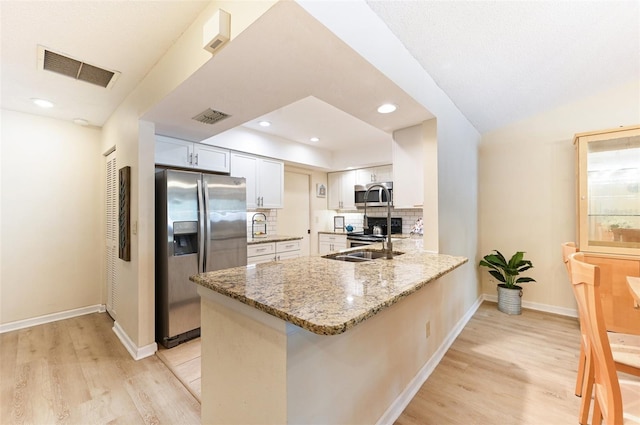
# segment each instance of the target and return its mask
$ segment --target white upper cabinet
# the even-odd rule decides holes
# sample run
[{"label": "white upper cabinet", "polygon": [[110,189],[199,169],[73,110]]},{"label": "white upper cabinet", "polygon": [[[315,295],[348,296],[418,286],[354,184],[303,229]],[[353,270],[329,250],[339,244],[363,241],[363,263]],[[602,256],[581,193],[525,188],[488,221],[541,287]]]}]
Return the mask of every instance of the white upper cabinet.
[{"label": "white upper cabinet", "polygon": [[229,151],[211,146],[157,135],[155,147],[155,163],[162,165],[225,173],[229,173]]},{"label": "white upper cabinet", "polygon": [[356,172],[356,184],[365,185],[371,183],[387,182],[392,181],[393,177],[393,169],[392,165],[385,165],[381,166],[359,169],[355,170]]},{"label": "white upper cabinet", "polygon": [[231,155],[230,175],[237,177],[245,177],[246,181],[247,195],[247,208],[282,208],[284,195],[284,166],[283,162],[268,158],[264,158],[237,152],[232,152]]},{"label": "white upper cabinet", "polygon": [[348,171],[328,173],[328,209],[335,209],[356,210],[354,195],[354,187],[356,183],[356,175],[355,170],[350,170]]},{"label": "white upper cabinet", "polygon": [[[438,182],[437,169],[437,134],[436,119],[418,125],[395,131],[392,145],[393,167],[393,187],[394,208],[424,208],[424,199],[429,199],[428,208],[434,208],[437,204],[437,188]],[[425,217],[430,216],[425,213]]]}]

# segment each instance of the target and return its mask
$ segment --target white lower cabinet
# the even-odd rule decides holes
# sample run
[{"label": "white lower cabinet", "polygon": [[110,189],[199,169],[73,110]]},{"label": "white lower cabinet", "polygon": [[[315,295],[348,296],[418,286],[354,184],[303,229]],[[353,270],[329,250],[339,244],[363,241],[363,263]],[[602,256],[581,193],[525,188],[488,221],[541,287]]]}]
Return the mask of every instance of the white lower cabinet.
[{"label": "white lower cabinet", "polygon": [[323,234],[319,234],[319,254],[326,254],[332,252],[339,251],[347,248],[347,235]]},{"label": "white lower cabinet", "polygon": [[298,258],[300,255],[300,240],[295,240],[293,241],[285,241],[276,243],[276,259],[281,260],[293,258]]},{"label": "white lower cabinet", "polygon": [[300,240],[295,240],[291,241],[287,241],[253,244],[247,246],[247,265],[264,263],[268,262],[293,258],[298,258],[300,255]]},{"label": "white lower cabinet", "polygon": [[251,245],[247,246],[247,265],[258,264],[276,260],[275,259],[275,242],[270,243],[263,243]]}]

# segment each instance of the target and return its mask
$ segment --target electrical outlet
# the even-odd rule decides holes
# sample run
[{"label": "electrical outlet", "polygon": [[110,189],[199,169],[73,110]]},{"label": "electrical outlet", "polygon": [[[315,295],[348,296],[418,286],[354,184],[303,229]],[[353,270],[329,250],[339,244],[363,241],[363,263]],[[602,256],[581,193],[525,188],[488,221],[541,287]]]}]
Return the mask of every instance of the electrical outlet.
[{"label": "electrical outlet", "polygon": [[426,338],[429,338],[431,333],[430,325],[430,321],[427,321],[426,324],[425,329],[426,327]]}]

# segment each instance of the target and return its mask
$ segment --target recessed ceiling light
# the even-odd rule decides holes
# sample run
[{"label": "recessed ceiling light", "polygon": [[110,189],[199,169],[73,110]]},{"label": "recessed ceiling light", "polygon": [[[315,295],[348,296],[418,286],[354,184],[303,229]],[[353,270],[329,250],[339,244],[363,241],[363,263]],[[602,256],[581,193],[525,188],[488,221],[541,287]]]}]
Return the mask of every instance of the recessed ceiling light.
[{"label": "recessed ceiling light", "polygon": [[32,97],[32,102],[38,106],[44,108],[50,108],[54,106],[55,105],[51,102],[43,99],[33,98]]},{"label": "recessed ceiling light", "polygon": [[258,124],[263,127],[267,127],[271,126],[271,122],[267,121],[260,121]]},{"label": "recessed ceiling light", "polygon": [[74,123],[81,126],[87,126],[89,124],[87,120],[79,118],[77,118],[73,120]]},{"label": "recessed ceiling light", "polygon": [[312,142],[318,142],[320,139],[317,137],[311,137],[310,140]]},{"label": "recessed ceiling light", "polygon": [[397,107],[397,106],[393,104],[387,103],[388,104],[384,104],[378,107],[377,111],[380,113],[384,114],[389,113],[396,111]]}]

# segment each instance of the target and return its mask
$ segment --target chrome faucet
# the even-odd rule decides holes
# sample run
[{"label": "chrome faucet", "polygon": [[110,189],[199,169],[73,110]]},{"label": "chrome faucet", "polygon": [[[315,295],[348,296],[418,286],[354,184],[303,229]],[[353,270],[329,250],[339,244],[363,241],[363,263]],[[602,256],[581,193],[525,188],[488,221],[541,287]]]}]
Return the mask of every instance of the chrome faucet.
[{"label": "chrome faucet", "polygon": [[385,191],[387,202],[387,239],[386,248],[383,240],[383,249],[386,254],[386,259],[393,259],[393,246],[391,240],[391,194],[387,188],[380,184],[374,184],[369,186],[365,193],[364,200],[364,207],[363,228],[368,230],[368,219],[366,214],[367,210],[367,201],[369,193],[373,187],[378,187]]}]

